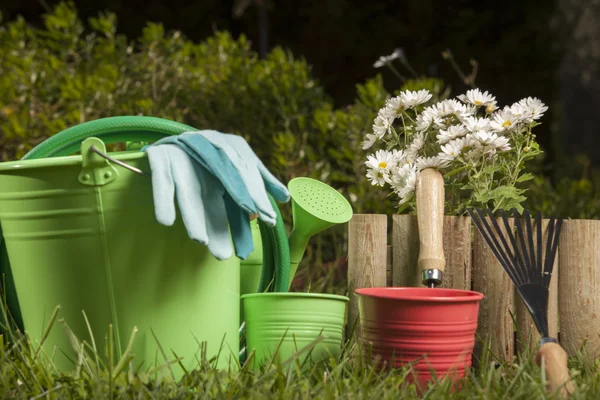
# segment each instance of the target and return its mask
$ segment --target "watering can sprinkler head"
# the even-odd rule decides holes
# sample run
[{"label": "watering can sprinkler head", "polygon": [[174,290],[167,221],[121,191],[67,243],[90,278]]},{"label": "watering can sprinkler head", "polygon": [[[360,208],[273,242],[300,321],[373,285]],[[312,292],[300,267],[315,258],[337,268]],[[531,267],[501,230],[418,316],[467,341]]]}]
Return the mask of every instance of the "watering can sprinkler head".
[{"label": "watering can sprinkler head", "polygon": [[290,259],[291,264],[290,271],[290,284],[302,259],[309,241],[311,237],[329,228],[334,225],[348,222],[353,216],[351,205],[343,195],[329,185],[314,179],[303,177],[291,179],[287,186],[292,200],[293,228],[289,237]]}]

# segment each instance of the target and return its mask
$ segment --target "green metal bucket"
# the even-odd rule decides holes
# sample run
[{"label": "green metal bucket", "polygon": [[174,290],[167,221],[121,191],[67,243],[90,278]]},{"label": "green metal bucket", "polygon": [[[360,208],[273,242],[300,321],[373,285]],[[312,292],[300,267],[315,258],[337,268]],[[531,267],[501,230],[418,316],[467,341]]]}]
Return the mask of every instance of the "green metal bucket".
[{"label": "green metal bucket", "polygon": [[[135,326],[139,329],[133,346],[134,364],[148,367],[166,362],[162,350],[170,361],[178,357],[187,369],[194,368],[200,358],[201,342],[206,342],[206,354],[209,358],[219,355],[217,366],[223,369],[236,363],[239,351],[240,291],[240,262],[236,256],[222,262],[212,257],[207,248],[189,239],[180,217],[173,227],[165,227],[156,222],[154,214],[151,179],[119,167],[84,149],[83,155],[61,156],[77,151],[72,139],[52,152],[52,158],[28,159],[0,164],[0,219],[10,266],[2,265],[3,272],[11,272],[25,330],[33,341],[39,343],[46,325],[56,306],[60,305],[59,315],[78,338],[93,343],[83,312],[87,317],[99,353],[104,355],[109,323],[113,325],[116,357],[123,353]],[[168,134],[180,133],[190,127],[176,123],[174,128],[152,133],[153,123],[164,121],[145,117],[150,123],[140,127],[135,117],[128,117],[135,121],[128,125],[118,124],[125,132],[115,135],[115,126],[105,131],[92,131],[85,134],[104,138],[107,143],[128,140],[155,140]],[[45,353],[52,356],[59,370],[71,370],[77,359],[65,331],[57,324],[44,344]],[[150,170],[145,152],[110,153],[112,157],[145,171]],[[90,139],[82,145],[103,147],[103,141]]]},{"label": "green metal bucket", "polygon": [[285,361],[299,352],[298,357],[299,362],[307,366],[312,362],[320,362],[332,356],[336,357],[340,355],[342,349],[348,297],[335,295],[311,293],[283,292],[271,292],[242,295],[246,320],[247,350],[249,354],[254,351],[253,367],[257,367],[272,360]]},{"label": "green metal bucket", "polygon": [[[261,273],[263,260],[262,255],[262,242],[258,220],[254,219],[251,223],[252,236],[254,245],[254,250],[246,259],[241,261],[240,282],[240,295],[256,293],[260,283]],[[240,323],[244,322],[244,312],[242,302],[240,298]]]}]

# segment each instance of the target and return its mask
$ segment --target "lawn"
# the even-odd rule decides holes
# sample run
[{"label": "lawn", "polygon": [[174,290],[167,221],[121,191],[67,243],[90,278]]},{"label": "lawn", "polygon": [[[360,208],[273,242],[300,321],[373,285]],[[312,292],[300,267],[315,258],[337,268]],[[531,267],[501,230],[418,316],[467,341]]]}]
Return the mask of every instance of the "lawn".
[{"label": "lawn", "polygon": [[[253,398],[260,399],[396,399],[401,398],[454,399],[533,399],[554,398],[545,392],[544,372],[534,364],[532,354],[523,354],[521,359],[509,364],[497,364],[490,352],[484,352],[478,364],[463,381],[461,390],[452,392],[450,380],[440,380],[419,396],[414,386],[406,380],[411,371],[407,368],[382,370],[372,366],[368,352],[363,352],[352,339],[347,343],[341,356],[317,364],[301,365],[298,357],[311,349],[301,349],[296,356],[283,362],[274,361],[253,371],[247,363],[229,371],[218,370],[212,367],[214,360],[208,359],[199,352],[197,369],[187,372],[179,383],[170,378],[171,371],[182,367],[175,359],[153,368],[137,371],[133,370],[130,362],[134,356],[127,349],[120,360],[110,360],[104,363],[98,355],[107,351],[78,340],[74,341],[75,348],[81,350],[74,371],[68,374],[57,372],[48,356],[30,343],[18,332],[11,330],[8,334],[11,345],[5,337],[0,343],[0,399],[77,399],[81,398],[148,399],[213,399]],[[592,361],[581,352],[570,360],[571,375],[577,385],[573,399],[600,399],[600,360]],[[48,329],[59,329],[60,319],[49,321]],[[112,341],[107,340],[106,350],[112,348]]]}]

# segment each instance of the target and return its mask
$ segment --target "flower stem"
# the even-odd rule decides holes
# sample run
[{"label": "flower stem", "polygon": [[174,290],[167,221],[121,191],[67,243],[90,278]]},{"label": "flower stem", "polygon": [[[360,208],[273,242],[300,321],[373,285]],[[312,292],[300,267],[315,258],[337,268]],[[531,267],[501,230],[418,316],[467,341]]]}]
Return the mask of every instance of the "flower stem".
[{"label": "flower stem", "polygon": [[399,72],[391,63],[386,64],[395,75],[404,83],[405,83],[407,79],[401,74]]}]

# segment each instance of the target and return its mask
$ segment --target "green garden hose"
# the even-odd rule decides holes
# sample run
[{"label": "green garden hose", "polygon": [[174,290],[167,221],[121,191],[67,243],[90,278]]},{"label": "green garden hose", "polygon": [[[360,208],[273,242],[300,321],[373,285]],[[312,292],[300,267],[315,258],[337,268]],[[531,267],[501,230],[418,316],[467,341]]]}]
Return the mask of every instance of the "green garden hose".
[{"label": "green garden hose", "polygon": [[26,154],[22,159],[35,159],[70,155],[79,151],[81,142],[91,136],[99,138],[106,144],[130,141],[142,141],[153,142],[167,136],[180,134],[186,132],[198,130],[178,122],[152,117],[140,116],[121,116],[119,117],[111,117],[94,120],[73,126],[54,135],[38,145]]},{"label": "green garden hose", "polygon": [[[100,119],[87,122],[73,126],[54,135],[38,145],[24,156],[22,160],[66,156],[78,152],[82,141],[89,137],[97,137],[107,144],[131,141],[154,142],[164,137],[198,130],[192,127],[173,121],[153,117],[141,116],[120,116]],[[262,240],[263,262],[259,292],[269,289],[273,291],[287,291],[290,271],[290,255],[287,235],[281,214],[278,207],[273,198],[269,196],[276,214],[276,225],[272,228],[259,220],[259,226]],[[16,295],[8,297],[9,308],[20,329],[24,329]],[[10,277],[10,266],[3,241],[0,236],[0,252],[0,271]],[[15,288],[13,282],[6,282],[12,285],[11,289]],[[14,290],[6,290],[12,294]],[[275,283],[269,286],[271,282]]]}]

